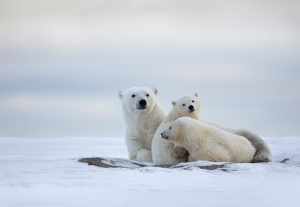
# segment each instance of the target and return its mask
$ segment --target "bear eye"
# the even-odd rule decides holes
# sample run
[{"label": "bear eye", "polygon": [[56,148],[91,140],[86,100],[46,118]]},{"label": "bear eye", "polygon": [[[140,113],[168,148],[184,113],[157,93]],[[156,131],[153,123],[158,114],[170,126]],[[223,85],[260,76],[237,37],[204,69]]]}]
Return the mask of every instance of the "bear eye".
[{"label": "bear eye", "polygon": [[185,105],[187,104],[182,104],[183,107],[187,106]]},{"label": "bear eye", "polygon": [[192,104],[193,103],[196,101],[192,100]]},{"label": "bear eye", "polygon": [[137,96],[134,94],[132,94],[131,97],[134,98]]},{"label": "bear eye", "polygon": [[151,96],[147,93],[146,96],[147,97]]}]

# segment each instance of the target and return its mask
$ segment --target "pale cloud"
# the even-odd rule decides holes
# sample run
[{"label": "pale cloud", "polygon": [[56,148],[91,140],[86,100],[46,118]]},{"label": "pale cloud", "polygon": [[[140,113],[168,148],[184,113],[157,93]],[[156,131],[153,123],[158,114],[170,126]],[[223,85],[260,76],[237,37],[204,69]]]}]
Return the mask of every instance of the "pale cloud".
[{"label": "pale cloud", "polygon": [[[1,97],[0,108],[1,119],[0,122],[3,127],[0,131],[1,136],[34,136],[36,137],[51,136],[120,136],[124,130],[122,123],[122,115],[120,106],[117,98],[107,97],[91,97],[38,95],[15,95],[11,96]],[[116,128],[118,132],[113,132]]]},{"label": "pale cloud", "polygon": [[231,48],[254,47],[295,47],[295,43],[299,46],[299,27],[296,26],[300,20],[298,12],[300,8],[299,2],[294,0],[286,1],[281,0],[273,1],[250,0],[246,1],[196,1],[192,0],[184,1],[172,1],[168,0],[158,1],[134,1],[130,0],[98,1],[91,1],[87,4],[83,0],[71,1],[44,1],[42,5],[40,1],[32,0],[18,2],[14,1],[3,1],[1,27],[2,45],[13,45],[23,47],[41,47],[73,49],[78,48],[109,47],[151,47],[155,46],[168,47],[227,47]]}]

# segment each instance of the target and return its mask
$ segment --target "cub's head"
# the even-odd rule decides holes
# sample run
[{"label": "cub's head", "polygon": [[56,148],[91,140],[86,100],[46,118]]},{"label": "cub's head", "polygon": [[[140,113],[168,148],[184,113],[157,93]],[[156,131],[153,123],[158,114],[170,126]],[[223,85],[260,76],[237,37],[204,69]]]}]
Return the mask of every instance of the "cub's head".
[{"label": "cub's head", "polygon": [[133,87],[119,92],[119,96],[122,102],[123,108],[126,112],[132,113],[145,112],[151,111],[157,103],[157,98],[156,98],[158,91],[156,88],[144,87]]},{"label": "cub's head", "polygon": [[178,136],[178,128],[174,125],[174,121],[173,123],[166,125],[166,126],[162,131],[160,135],[161,135],[161,139],[162,138],[169,141],[174,142]]},{"label": "cub's head", "polygon": [[197,93],[195,93],[194,96],[185,96],[177,100],[172,102],[173,107],[173,111],[177,114],[178,117],[188,116],[189,117],[198,118],[200,113],[200,100]]}]

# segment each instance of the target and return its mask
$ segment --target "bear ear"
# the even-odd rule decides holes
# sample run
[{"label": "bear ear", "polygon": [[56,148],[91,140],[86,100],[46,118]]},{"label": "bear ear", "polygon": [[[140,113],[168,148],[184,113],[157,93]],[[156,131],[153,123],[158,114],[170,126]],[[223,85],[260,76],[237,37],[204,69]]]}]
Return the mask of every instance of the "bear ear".
[{"label": "bear ear", "polygon": [[176,102],[174,101],[172,101],[172,105],[175,106],[176,104]]},{"label": "bear ear", "polygon": [[196,97],[199,97],[198,93],[197,92],[193,95]]},{"label": "bear ear", "polygon": [[154,87],[152,88],[154,89],[152,89],[155,95],[159,94],[158,93],[158,89]]},{"label": "bear ear", "polygon": [[123,98],[123,94],[121,90],[118,92],[118,95],[121,100]]}]

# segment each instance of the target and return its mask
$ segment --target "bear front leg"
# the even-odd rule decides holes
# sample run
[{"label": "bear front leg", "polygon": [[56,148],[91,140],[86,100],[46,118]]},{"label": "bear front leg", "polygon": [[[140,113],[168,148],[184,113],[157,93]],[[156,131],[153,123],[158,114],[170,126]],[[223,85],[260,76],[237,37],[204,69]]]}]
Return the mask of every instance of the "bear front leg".
[{"label": "bear front leg", "polygon": [[133,138],[127,138],[126,142],[128,151],[129,159],[132,160],[148,162],[152,162],[152,155],[151,151],[145,148],[144,147],[137,139]]}]

